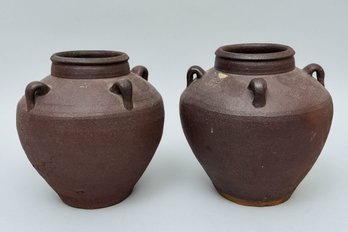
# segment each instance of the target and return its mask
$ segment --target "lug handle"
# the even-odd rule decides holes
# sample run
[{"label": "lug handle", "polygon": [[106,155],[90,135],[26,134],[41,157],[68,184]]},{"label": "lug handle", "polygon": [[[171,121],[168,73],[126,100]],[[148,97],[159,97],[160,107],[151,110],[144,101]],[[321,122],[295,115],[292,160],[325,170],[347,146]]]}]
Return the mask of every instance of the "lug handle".
[{"label": "lug handle", "polygon": [[266,104],[266,98],[267,82],[262,78],[255,78],[251,80],[248,87],[252,92],[254,96],[254,98],[252,104],[257,108],[264,107]]},{"label": "lug handle", "polygon": [[192,66],[188,69],[187,74],[187,88],[194,80],[194,74],[196,77],[196,79],[200,79],[205,73],[205,71],[199,66],[195,65],[193,66]]},{"label": "lug handle", "polygon": [[317,76],[317,80],[324,86],[325,86],[324,77],[325,79],[325,73],[322,67],[318,64],[313,63],[308,65],[303,69],[308,75],[312,76],[314,72],[315,72]]},{"label": "lug handle", "polygon": [[27,107],[27,111],[29,111],[33,109],[35,105],[37,96],[41,96],[46,94],[49,92],[50,88],[49,86],[39,81],[34,81],[30,83],[29,83],[26,88],[25,91],[25,95]]},{"label": "lug handle", "polygon": [[140,76],[147,81],[148,79],[148,71],[146,67],[139,65],[140,66],[136,66],[132,68],[131,72],[135,73],[135,74]]},{"label": "lug handle", "polygon": [[133,90],[132,83],[128,80],[120,80],[113,84],[110,89],[111,92],[122,96],[123,102],[124,107],[128,110],[132,110],[133,108],[133,99],[132,101]]}]

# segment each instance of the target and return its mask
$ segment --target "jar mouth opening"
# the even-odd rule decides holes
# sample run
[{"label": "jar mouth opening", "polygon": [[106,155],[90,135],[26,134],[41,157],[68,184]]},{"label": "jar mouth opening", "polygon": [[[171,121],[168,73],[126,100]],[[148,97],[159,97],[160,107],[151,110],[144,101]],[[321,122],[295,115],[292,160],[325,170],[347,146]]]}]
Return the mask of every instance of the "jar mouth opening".
[{"label": "jar mouth opening", "polygon": [[228,59],[239,60],[276,60],[288,58],[294,56],[295,52],[291,47],[284,45],[280,44],[264,43],[248,43],[246,44],[241,44],[229,45],[223,46],[217,49],[215,53],[217,57]]},{"label": "jar mouth opening", "polygon": [[122,52],[117,51],[97,50],[79,50],[75,51],[68,51],[60,52],[56,53],[51,56],[51,60],[53,63],[74,64],[83,64],[90,65],[97,64],[95,65],[106,64],[112,64],[117,63],[124,62],[128,61],[129,58],[127,54]]}]

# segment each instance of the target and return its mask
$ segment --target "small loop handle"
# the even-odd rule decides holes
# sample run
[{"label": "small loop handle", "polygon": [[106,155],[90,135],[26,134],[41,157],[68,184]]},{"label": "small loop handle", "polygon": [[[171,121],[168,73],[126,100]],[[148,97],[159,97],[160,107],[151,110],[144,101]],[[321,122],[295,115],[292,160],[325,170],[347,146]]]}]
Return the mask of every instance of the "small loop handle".
[{"label": "small loop handle", "polygon": [[33,109],[35,105],[37,96],[41,96],[46,94],[49,92],[50,88],[49,86],[39,81],[34,81],[30,83],[29,83],[26,88],[25,93],[26,102],[27,106],[27,111],[29,111]]},{"label": "small loop handle", "polygon": [[324,87],[325,85],[325,80],[324,82],[325,77],[325,73],[323,69],[319,64],[313,63],[308,65],[303,69],[308,75],[312,76],[315,71],[316,73],[318,82],[319,81]]},{"label": "small loop handle", "polygon": [[199,79],[205,74],[205,71],[199,66],[195,65],[193,66],[192,66],[188,69],[187,74],[187,88],[194,80],[194,75],[196,75],[198,80]]},{"label": "small loop handle", "polygon": [[110,89],[111,92],[122,96],[123,102],[124,107],[128,110],[132,110],[133,108],[133,103],[132,94],[133,89],[132,84],[129,80],[120,80],[113,84]]},{"label": "small loop handle", "polygon": [[147,81],[148,81],[148,71],[146,67],[139,65],[140,66],[136,66],[132,68],[131,72],[132,72],[140,76]]},{"label": "small loop handle", "polygon": [[259,108],[264,107],[266,104],[266,100],[267,82],[262,78],[255,78],[251,80],[248,87],[252,92],[254,96],[253,102],[251,103],[255,106],[253,107]]}]

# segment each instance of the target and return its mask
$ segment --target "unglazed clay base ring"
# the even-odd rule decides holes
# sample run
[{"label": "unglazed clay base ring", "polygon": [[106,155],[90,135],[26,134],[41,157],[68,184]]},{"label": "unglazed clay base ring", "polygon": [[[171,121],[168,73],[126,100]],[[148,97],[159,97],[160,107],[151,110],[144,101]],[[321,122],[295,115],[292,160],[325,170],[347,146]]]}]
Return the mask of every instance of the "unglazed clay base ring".
[{"label": "unglazed clay base ring", "polygon": [[226,199],[238,204],[246,206],[262,207],[265,206],[272,206],[277,205],[283,203],[288,200],[291,196],[293,192],[290,193],[278,199],[270,201],[251,201],[239,198],[222,192],[218,190],[218,193]]}]

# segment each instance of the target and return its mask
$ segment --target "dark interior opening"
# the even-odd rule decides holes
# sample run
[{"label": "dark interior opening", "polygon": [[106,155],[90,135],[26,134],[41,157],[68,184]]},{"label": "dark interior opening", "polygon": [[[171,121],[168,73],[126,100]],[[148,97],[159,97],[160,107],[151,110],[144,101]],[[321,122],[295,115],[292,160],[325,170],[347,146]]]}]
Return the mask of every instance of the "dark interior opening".
[{"label": "dark interior opening", "polygon": [[62,57],[73,58],[91,58],[91,59],[115,57],[122,55],[123,54],[119,52],[107,51],[73,51],[71,52],[63,52],[58,54],[58,56]]},{"label": "dark interior opening", "polygon": [[117,51],[99,50],[79,50],[75,51],[69,51],[56,53],[51,56],[51,59],[53,63],[76,64],[89,65],[112,64],[123,62],[127,62],[128,58],[127,54],[122,52]]},{"label": "dark interior opening", "polygon": [[224,51],[229,52],[243,54],[259,54],[276,53],[285,51],[288,49],[285,47],[273,45],[256,46],[252,45],[247,45],[249,46],[242,46],[228,47],[224,48]]}]

